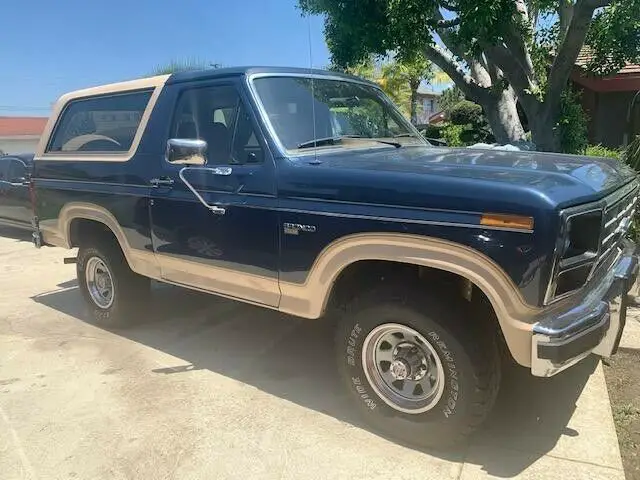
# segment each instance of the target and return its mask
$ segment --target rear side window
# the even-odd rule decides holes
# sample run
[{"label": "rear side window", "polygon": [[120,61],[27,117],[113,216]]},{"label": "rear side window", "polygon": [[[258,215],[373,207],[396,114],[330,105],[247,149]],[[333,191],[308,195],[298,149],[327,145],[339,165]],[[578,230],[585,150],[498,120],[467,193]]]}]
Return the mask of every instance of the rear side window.
[{"label": "rear side window", "polygon": [[6,181],[7,179],[10,161],[10,159],[8,158],[0,158],[0,181]]},{"label": "rear side window", "polygon": [[127,152],[131,147],[142,117],[151,96],[152,91],[139,91],[137,92],[111,95],[71,101],[66,107],[54,131],[46,152],[94,152],[117,153]]}]

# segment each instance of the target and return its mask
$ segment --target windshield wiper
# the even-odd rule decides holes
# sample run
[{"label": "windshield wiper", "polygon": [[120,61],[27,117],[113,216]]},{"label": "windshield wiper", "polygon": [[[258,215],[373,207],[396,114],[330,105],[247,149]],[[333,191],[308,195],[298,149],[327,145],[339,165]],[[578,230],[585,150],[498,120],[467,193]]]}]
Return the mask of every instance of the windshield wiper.
[{"label": "windshield wiper", "polygon": [[334,145],[335,144],[341,142],[342,138],[340,137],[323,137],[325,138],[320,138],[307,141],[298,144],[297,148],[300,149],[308,148],[318,146]]},{"label": "windshield wiper", "polygon": [[410,137],[417,138],[417,135],[416,135],[412,133],[401,133],[403,134],[398,134],[394,135],[394,138]]},{"label": "windshield wiper", "polygon": [[376,139],[375,138],[357,135],[344,135],[340,137],[327,137],[306,141],[298,144],[297,148],[300,149],[313,147],[318,146],[322,146],[333,145],[337,144],[341,142],[343,138],[354,139],[361,139],[367,141],[373,141],[379,143],[390,145],[396,148],[403,147],[400,143],[391,141]]}]

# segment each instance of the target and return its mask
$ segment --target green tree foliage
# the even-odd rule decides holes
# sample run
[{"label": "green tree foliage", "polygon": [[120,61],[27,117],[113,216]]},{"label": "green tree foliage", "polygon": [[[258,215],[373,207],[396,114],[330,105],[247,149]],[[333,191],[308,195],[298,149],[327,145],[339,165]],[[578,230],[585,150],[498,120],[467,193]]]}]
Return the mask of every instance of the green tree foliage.
[{"label": "green tree foliage", "polygon": [[444,90],[438,100],[438,103],[441,110],[447,112],[456,104],[465,99],[463,92],[457,87],[453,86]]},{"label": "green tree foliage", "polygon": [[580,94],[571,90],[567,90],[562,94],[561,105],[557,125],[557,129],[560,145],[560,151],[564,153],[579,154],[583,153],[587,147],[588,143],[588,119],[580,103]]},{"label": "green tree foliage", "polygon": [[599,157],[619,159],[623,156],[620,150],[610,149],[599,144],[597,145],[592,145],[588,146],[585,150],[585,155],[595,157]]},{"label": "green tree foliage", "polygon": [[393,60],[384,64],[381,72],[384,83],[384,88],[396,92],[403,92],[408,90],[409,94],[409,107],[411,123],[417,124],[418,103],[417,98],[419,86],[423,80],[430,81],[434,75],[432,64],[421,55],[416,55],[413,59]]},{"label": "green tree foliage", "polygon": [[626,62],[640,61],[640,0],[369,0],[355,1],[333,0],[298,0],[303,13],[324,15],[326,40],[335,63],[344,66],[353,65],[373,54],[381,56],[393,51],[400,58],[409,58],[419,53],[434,63],[451,78],[467,98],[482,106],[498,142],[521,140],[526,135],[516,108],[516,99],[527,117],[532,139],[541,150],[559,150],[561,142],[559,120],[563,105],[563,95],[578,54],[587,40],[595,57],[588,70],[600,74],[616,71]]},{"label": "green tree foliage", "polygon": [[451,107],[448,111],[448,118],[450,122],[456,125],[465,125],[480,126],[485,122],[481,106],[466,100],[462,100]]},{"label": "green tree foliage", "polygon": [[414,124],[417,122],[417,92],[422,81],[430,81],[436,73],[433,64],[420,55],[410,59],[381,58],[375,59],[373,55],[369,55],[363,60],[351,66],[343,67],[332,65],[330,69],[341,71],[378,83],[385,93],[389,96],[405,115],[409,117]]},{"label": "green tree foliage", "polygon": [[640,135],[636,135],[633,141],[629,144],[624,153],[624,157],[626,162],[633,168],[640,173]]},{"label": "green tree foliage", "polygon": [[442,137],[446,142],[447,146],[452,147],[461,147],[465,145],[465,143],[462,138],[464,130],[464,126],[460,125],[448,124],[440,131]]}]

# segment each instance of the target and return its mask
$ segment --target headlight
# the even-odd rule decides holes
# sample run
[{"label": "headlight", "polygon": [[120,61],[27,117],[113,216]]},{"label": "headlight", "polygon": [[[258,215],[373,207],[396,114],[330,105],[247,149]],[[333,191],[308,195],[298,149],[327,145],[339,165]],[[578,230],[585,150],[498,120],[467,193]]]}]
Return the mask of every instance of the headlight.
[{"label": "headlight", "polygon": [[597,255],[600,241],[600,233],[602,222],[602,210],[600,209],[574,215],[567,218],[564,242],[564,248],[560,259],[578,259],[582,256],[590,256],[594,257]]},{"label": "headlight", "polygon": [[588,209],[582,208],[564,211],[561,216],[563,224],[558,242],[552,271],[552,275],[545,299],[545,303],[565,297],[585,285],[589,279],[598,259],[601,234],[603,209],[592,207]]}]

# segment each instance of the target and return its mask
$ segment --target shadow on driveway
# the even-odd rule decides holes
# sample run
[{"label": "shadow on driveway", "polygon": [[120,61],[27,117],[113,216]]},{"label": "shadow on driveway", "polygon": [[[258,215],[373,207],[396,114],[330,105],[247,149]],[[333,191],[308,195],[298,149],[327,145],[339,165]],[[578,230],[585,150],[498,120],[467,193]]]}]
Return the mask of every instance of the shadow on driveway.
[{"label": "shadow on driveway", "polygon": [[[206,369],[256,387],[268,393],[366,429],[344,393],[336,373],[333,351],[333,325],[331,321],[312,321],[296,319],[273,311],[166,285],[154,285],[154,295],[147,320],[135,327],[127,330],[119,330],[117,334],[185,360],[169,367],[152,370],[159,375],[171,375],[196,369]],[[580,436],[579,432],[566,427],[583,389],[598,360],[592,358],[550,379],[533,378],[526,370],[519,367],[507,368],[496,408],[483,429],[471,439],[472,444],[492,446],[488,451],[498,452],[518,450],[536,453],[532,455],[488,455],[465,460],[482,466],[486,472],[499,477],[515,476],[553,448],[561,436]],[[35,301],[85,321],[88,317],[79,291],[73,282],[64,282],[61,290],[32,297]],[[426,452],[445,459],[459,458],[467,447],[461,445],[455,452]]]},{"label": "shadow on driveway", "polygon": [[13,239],[17,241],[29,242],[30,244],[32,241],[32,233],[30,229],[21,229],[4,225],[0,225],[0,237],[3,237]]}]

